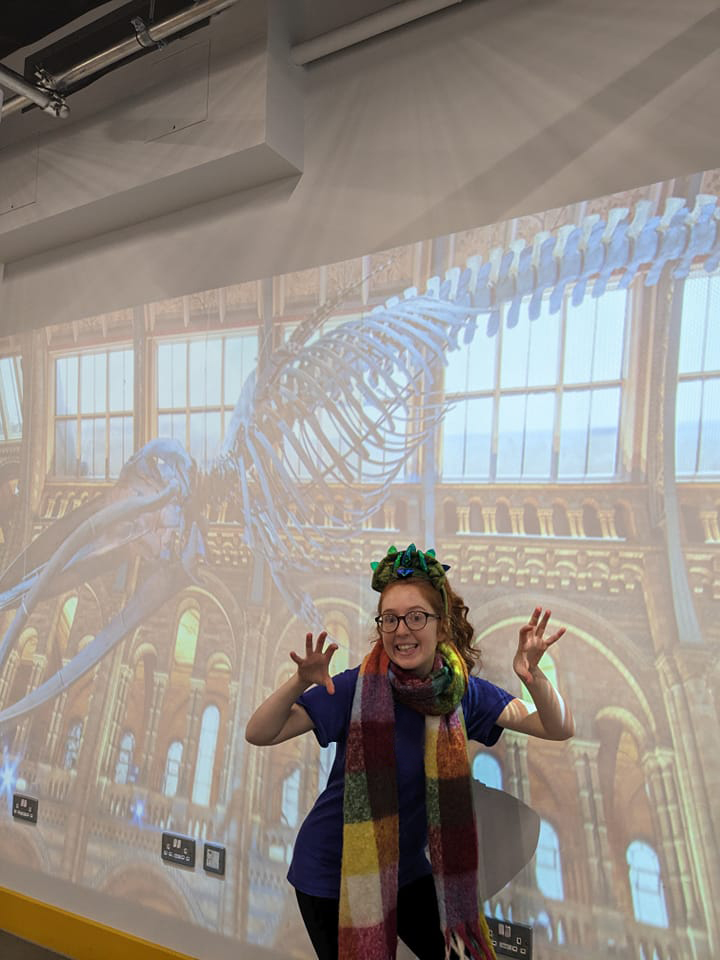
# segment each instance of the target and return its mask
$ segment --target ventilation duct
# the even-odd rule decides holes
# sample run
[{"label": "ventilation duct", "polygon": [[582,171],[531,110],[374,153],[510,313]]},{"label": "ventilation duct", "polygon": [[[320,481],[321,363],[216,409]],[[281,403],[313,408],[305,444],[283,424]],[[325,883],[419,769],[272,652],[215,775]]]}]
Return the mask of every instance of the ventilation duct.
[{"label": "ventilation duct", "polygon": [[455,4],[463,0],[404,0],[378,12],[311,39],[295,45],[291,50],[292,60],[299,65],[304,65],[401,26]]}]

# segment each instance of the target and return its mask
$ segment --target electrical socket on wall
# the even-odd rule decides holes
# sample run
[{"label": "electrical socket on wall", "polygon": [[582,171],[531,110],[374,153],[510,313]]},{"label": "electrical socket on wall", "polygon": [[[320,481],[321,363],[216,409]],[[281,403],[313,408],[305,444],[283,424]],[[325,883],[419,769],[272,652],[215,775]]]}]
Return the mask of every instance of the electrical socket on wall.
[{"label": "electrical socket on wall", "polygon": [[39,802],[37,798],[33,798],[20,794],[13,794],[12,803],[12,814],[13,818],[32,823],[37,823]]},{"label": "electrical socket on wall", "polygon": [[532,960],[532,928],[524,924],[500,920],[494,917],[486,916],[491,938],[497,957],[512,957],[518,960]]},{"label": "electrical socket on wall", "polygon": [[164,861],[194,869],[195,863],[196,840],[190,838],[175,834],[163,832],[162,837],[161,852],[161,856]]}]

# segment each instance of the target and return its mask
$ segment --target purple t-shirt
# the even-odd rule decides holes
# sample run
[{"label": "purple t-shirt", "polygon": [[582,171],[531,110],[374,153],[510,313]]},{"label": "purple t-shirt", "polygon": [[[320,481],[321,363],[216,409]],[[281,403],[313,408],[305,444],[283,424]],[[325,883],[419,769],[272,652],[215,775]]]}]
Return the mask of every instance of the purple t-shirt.
[{"label": "purple t-shirt", "polygon": [[[321,793],[299,830],[287,878],[294,887],[309,895],[339,898],[342,849],[345,757],[352,703],[359,672],[359,666],[333,677],[336,693],[330,696],[322,685],[311,688],[298,699],[313,721],[318,742],[323,748],[333,741],[337,743],[336,754],[325,790]],[[399,855],[398,884],[402,886],[432,871],[425,854],[427,835],[425,796],[424,749],[425,716],[395,701],[395,739],[399,816]],[[489,746],[496,743],[502,731],[496,724],[497,718],[514,696],[482,678],[470,677],[468,689],[461,701],[468,737]]]}]

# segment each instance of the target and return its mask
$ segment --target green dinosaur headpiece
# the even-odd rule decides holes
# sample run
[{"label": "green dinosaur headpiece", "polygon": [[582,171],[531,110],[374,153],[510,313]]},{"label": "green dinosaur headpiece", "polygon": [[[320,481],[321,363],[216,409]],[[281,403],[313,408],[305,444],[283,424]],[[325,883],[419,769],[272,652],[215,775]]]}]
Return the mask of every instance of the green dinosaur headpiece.
[{"label": "green dinosaur headpiece", "polygon": [[371,563],[373,574],[371,584],[373,591],[382,592],[391,582],[406,581],[410,578],[428,580],[442,596],[445,613],[450,613],[446,589],[446,572],[450,567],[437,561],[433,548],[424,552],[417,549],[415,544],[411,544],[403,551],[399,551],[393,545],[389,548],[386,556],[380,561]]}]

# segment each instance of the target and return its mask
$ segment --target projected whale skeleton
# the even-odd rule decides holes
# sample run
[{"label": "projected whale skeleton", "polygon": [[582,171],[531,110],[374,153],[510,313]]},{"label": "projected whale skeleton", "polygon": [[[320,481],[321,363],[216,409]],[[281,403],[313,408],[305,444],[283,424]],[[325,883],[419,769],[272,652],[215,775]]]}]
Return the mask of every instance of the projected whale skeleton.
[{"label": "projected whale skeleton", "polygon": [[[715,196],[699,195],[691,208],[680,198],[670,198],[662,216],[651,216],[650,201],[610,211],[606,221],[598,215],[492,252],[485,263],[477,257],[430,280],[424,293],[411,289],[362,316],[317,335],[332,308],[326,308],[299,326],[283,347],[266,356],[243,385],[217,458],[202,472],[178,440],[154,439],[127,461],[113,489],[57,520],[7,568],[0,582],[0,609],[18,609],[0,645],[1,669],[38,603],[141,556],[150,570],[128,602],[67,665],[0,713],[0,725],[16,721],[60,693],[99,662],[113,647],[181,589],[208,576],[201,563],[204,553],[203,515],[208,505],[229,501],[239,506],[245,544],[265,561],[290,611],[311,625],[318,620],[311,599],[293,583],[293,575],[313,551],[341,550],[350,530],[358,529],[384,503],[390,485],[436,427],[447,408],[438,376],[445,355],[472,342],[483,318],[487,337],[497,333],[503,308],[507,326],[517,324],[521,305],[526,301],[530,320],[538,320],[545,299],[550,313],[557,312],[572,287],[572,305],[602,296],[611,280],[626,289],[642,267],[647,287],[657,284],[663,275],[682,281],[698,259],[709,274],[720,264],[720,210]],[[320,524],[301,493],[311,485],[337,513]]]}]

